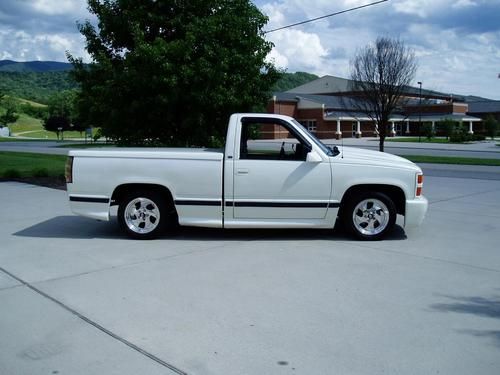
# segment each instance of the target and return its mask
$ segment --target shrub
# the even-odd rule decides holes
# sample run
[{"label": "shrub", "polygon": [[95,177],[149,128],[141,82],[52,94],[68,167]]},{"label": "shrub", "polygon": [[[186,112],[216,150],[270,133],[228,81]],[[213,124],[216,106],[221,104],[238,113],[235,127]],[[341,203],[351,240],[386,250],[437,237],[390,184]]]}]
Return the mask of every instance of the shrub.
[{"label": "shrub", "polygon": [[472,137],[474,141],[482,141],[486,140],[486,136],[482,134],[474,134],[473,137]]},{"label": "shrub", "polygon": [[489,115],[484,122],[484,125],[486,130],[486,134],[493,140],[497,132],[498,124],[498,123],[494,117],[490,115]]},{"label": "shrub", "polygon": [[437,123],[437,126],[440,131],[446,136],[446,139],[449,139],[453,133],[456,122],[450,119],[444,119],[444,120]]},{"label": "shrub", "polygon": [[433,138],[435,136],[435,132],[430,123],[424,123],[422,128],[422,132],[425,137],[429,140]]},{"label": "shrub", "polygon": [[461,132],[453,132],[449,137],[449,141],[452,143],[462,143],[466,141],[466,134],[465,134]]},{"label": "shrub", "polygon": [[21,177],[21,173],[16,169],[8,169],[4,171],[3,176],[5,178],[19,178]]}]

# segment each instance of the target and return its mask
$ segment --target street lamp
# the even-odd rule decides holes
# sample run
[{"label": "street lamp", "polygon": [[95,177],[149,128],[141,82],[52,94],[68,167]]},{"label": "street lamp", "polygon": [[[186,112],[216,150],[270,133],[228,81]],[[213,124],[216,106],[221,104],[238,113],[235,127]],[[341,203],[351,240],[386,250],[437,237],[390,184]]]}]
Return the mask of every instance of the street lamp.
[{"label": "street lamp", "polygon": [[419,118],[418,133],[418,137],[420,143],[421,141],[421,109],[422,91],[422,82],[420,81],[418,82],[417,82],[419,86]]}]

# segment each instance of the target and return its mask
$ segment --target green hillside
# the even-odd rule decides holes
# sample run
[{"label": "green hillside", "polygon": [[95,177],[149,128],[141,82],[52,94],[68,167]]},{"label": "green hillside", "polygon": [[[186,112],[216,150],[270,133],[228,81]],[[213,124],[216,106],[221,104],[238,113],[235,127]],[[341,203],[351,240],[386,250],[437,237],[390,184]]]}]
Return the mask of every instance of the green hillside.
[{"label": "green hillside", "polygon": [[60,91],[73,89],[79,86],[69,77],[69,72],[10,72],[0,71],[0,91],[8,95],[25,99],[44,104],[48,103],[48,98],[53,94]]},{"label": "green hillside", "polygon": [[64,71],[68,71],[72,69],[72,65],[68,63],[52,61],[38,61],[18,62],[10,60],[0,60],[0,71],[11,72],[47,72]]},{"label": "green hillside", "polygon": [[312,74],[304,72],[298,72],[294,73],[285,73],[281,79],[275,84],[272,91],[275,92],[281,92],[289,90],[296,87],[312,81],[319,78],[317,75]]},{"label": "green hillside", "polygon": [[[26,138],[49,139],[57,139],[57,135],[53,132],[46,131],[43,127],[43,119],[35,117],[36,112],[41,113],[35,109],[42,109],[46,108],[46,105],[22,99],[14,98],[10,98],[16,102],[17,109],[17,113],[19,117],[16,122],[8,125],[11,132],[11,136]],[[83,136],[78,132],[68,131],[64,133],[64,139],[76,138],[80,138]],[[5,109],[1,102],[0,105],[0,114],[5,113]],[[8,139],[0,139],[0,141]]]}]

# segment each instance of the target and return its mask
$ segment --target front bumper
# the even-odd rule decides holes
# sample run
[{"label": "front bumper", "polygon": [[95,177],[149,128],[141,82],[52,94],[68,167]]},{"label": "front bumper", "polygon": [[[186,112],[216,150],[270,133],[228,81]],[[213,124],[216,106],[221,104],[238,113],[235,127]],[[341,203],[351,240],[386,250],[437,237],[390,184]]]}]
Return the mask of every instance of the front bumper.
[{"label": "front bumper", "polygon": [[425,217],[428,207],[428,200],[423,196],[410,200],[406,200],[405,217],[404,224],[406,228],[416,227],[420,225]]}]

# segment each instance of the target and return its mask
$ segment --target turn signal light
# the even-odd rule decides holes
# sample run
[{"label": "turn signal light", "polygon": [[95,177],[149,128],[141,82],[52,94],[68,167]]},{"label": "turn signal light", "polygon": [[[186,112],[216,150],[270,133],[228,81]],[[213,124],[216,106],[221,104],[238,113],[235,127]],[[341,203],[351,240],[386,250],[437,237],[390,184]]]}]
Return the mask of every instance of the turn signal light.
[{"label": "turn signal light", "polygon": [[416,192],[415,196],[418,197],[422,195],[423,183],[424,178],[423,174],[417,174],[416,183],[417,181],[416,188]]},{"label": "turn signal light", "polygon": [[72,175],[73,161],[73,157],[71,156],[69,156],[66,161],[65,168],[65,175],[66,183],[72,183]]}]

